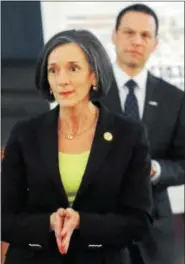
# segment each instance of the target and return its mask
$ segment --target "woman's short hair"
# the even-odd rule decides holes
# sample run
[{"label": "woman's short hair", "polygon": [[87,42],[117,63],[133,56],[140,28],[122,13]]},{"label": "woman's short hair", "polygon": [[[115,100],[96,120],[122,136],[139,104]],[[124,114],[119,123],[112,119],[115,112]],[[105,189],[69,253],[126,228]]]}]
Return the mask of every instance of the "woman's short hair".
[{"label": "woman's short hair", "polygon": [[63,31],[53,36],[45,45],[40,55],[37,63],[36,70],[35,79],[36,87],[41,93],[41,94],[51,102],[55,100],[53,96],[50,92],[50,89],[47,76],[47,67],[48,57],[51,52],[58,46],[65,44],[72,43],[76,43],[81,48],[84,53],[89,64],[91,70],[95,73],[97,84],[97,92],[92,89],[90,91],[90,100],[98,100],[102,97],[106,95],[111,85],[113,74],[111,62],[109,57],[100,41],[90,32],[86,30],[69,30],[67,31]]}]

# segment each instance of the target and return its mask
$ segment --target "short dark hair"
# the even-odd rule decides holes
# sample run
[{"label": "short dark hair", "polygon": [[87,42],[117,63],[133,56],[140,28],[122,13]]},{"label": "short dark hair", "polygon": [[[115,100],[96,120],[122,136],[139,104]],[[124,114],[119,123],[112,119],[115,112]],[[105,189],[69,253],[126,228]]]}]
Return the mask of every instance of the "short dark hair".
[{"label": "short dark hair", "polygon": [[106,95],[110,87],[113,77],[113,73],[110,59],[108,55],[100,41],[90,32],[86,30],[66,30],[68,31],[63,31],[56,34],[45,44],[43,49],[38,60],[36,68],[35,81],[36,87],[48,101],[52,102],[55,100],[53,96],[50,92],[50,89],[47,76],[47,62],[49,54],[58,46],[70,43],[76,43],[81,48],[85,55],[91,69],[95,74],[97,82],[97,92],[92,89],[90,91],[90,100],[98,100],[102,97]]},{"label": "short dark hair", "polygon": [[115,30],[117,31],[121,22],[122,17],[126,14],[126,13],[131,11],[144,13],[150,15],[154,18],[156,26],[156,36],[158,35],[159,25],[159,21],[157,16],[155,12],[149,7],[143,4],[133,4],[135,5],[131,5],[121,10],[118,15],[116,19],[116,21]]}]

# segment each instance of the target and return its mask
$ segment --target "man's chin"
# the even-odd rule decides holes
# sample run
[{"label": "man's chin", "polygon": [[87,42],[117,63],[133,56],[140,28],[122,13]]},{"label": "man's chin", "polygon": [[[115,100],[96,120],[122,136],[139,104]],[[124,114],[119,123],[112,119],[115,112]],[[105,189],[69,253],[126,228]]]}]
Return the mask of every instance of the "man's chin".
[{"label": "man's chin", "polygon": [[134,61],[130,61],[126,64],[131,68],[136,68],[140,67],[139,63],[138,63]]}]

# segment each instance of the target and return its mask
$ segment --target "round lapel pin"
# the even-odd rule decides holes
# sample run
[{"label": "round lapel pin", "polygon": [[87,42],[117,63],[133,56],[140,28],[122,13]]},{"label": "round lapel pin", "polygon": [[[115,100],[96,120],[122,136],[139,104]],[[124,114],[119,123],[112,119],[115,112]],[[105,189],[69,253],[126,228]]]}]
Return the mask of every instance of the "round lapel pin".
[{"label": "round lapel pin", "polygon": [[113,135],[109,132],[105,132],[104,135],[104,139],[108,141],[111,141],[113,139]]}]

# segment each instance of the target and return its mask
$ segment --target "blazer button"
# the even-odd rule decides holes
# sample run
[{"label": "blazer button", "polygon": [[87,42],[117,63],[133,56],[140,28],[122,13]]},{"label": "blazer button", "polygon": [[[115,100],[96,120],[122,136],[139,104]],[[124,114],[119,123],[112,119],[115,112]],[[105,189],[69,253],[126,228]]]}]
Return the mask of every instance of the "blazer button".
[{"label": "blazer button", "polygon": [[29,243],[28,245],[34,249],[41,249],[43,247],[39,244],[35,244]]},{"label": "blazer button", "polygon": [[89,244],[88,247],[91,248],[101,248],[103,246],[100,244]]}]

